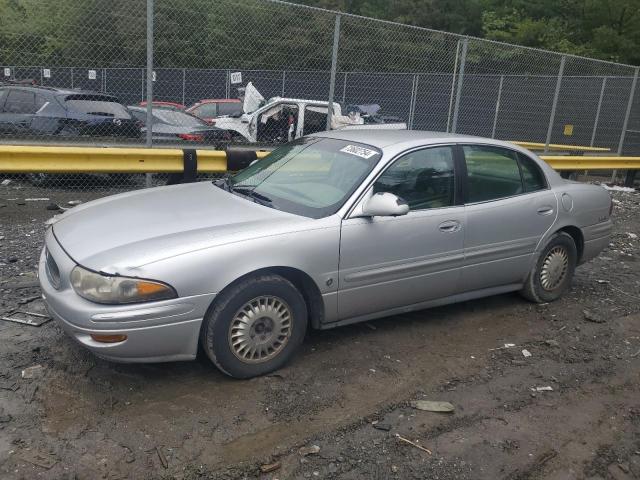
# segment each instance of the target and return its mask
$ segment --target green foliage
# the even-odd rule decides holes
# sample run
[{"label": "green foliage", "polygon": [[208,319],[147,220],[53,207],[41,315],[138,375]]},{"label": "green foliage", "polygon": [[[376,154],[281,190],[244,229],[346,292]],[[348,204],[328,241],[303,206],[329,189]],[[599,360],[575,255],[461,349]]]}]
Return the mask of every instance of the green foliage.
[{"label": "green foliage", "polygon": [[[461,34],[633,64],[640,64],[640,0],[297,0],[308,5]],[[334,15],[323,11],[301,9],[264,0],[155,0],[155,67],[327,70],[330,66]],[[146,0],[0,0],[0,65],[91,66],[95,67],[144,66],[146,57]],[[411,72],[423,71],[450,72],[454,62],[458,39],[454,36],[345,17],[341,31],[339,69]],[[477,71],[497,71],[512,62],[535,63],[520,49],[487,49],[475,42],[469,56],[480,66],[481,57],[494,64],[477,67]]]}]

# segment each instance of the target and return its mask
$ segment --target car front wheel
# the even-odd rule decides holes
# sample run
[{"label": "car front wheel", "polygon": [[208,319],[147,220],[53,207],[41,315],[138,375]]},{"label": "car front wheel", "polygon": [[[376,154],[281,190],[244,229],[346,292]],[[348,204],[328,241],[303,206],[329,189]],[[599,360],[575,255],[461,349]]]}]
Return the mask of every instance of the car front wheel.
[{"label": "car front wheel", "polygon": [[524,287],[521,292],[524,297],[533,302],[542,303],[556,301],[570,287],[577,261],[577,250],[574,240],[568,233],[559,232],[553,235],[541,253],[528,277]]},{"label": "car front wheel", "polygon": [[303,297],[293,284],[283,277],[276,275],[261,275],[243,280],[222,293],[205,317],[201,333],[201,344],[207,355],[220,370],[235,378],[248,378],[262,375],[281,368],[292,356],[301,344],[305,336],[307,323],[307,308]]}]

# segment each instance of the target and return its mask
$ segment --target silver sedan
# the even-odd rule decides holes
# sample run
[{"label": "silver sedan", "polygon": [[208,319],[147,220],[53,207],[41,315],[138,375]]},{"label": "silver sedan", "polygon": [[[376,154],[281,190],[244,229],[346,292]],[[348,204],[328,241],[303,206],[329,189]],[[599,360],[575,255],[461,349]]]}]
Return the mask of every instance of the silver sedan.
[{"label": "silver sedan", "polygon": [[475,137],[416,131],[354,130],[316,134],[285,145],[243,171],[220,180],[140,190],[98,200],[67,211],[48,230],[38,272],[47,309],[70,336],[102,358],[127,362],[150,362],[194,359],[200,347],[223,372],[240,379],[264,374],[282,366],[300,346],[308,328],[325,329],[384,316],[513,291],[534,302],[550,302],[560,297],[570,286],[575,267],[597,255],[608,243],[612,225],[610,196],[602,187],[566,181],[531,152],[508,143]]}]

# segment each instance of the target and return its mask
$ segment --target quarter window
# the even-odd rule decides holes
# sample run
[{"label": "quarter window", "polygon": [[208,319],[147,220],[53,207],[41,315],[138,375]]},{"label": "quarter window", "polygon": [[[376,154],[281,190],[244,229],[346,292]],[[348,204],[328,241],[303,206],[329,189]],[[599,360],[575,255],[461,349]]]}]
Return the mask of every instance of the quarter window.
[{"label": "quarter window", "polygon": [[472,203],[499,199],[523,193],[523,187],[519,168],[515,152],[510,150],[498,147],[474,145],[463,146],[467,170],[467,202]]},{"label": "quarter window", "polygon": [[546,189],[546,184],[545,178],[540,168],[532,159],[523,154],[518,153],[524,187],[526,192],[531,192]]},{"label": "quarter window", "polygon": [[19,90],[10,90],[5,103],[4,111],[8,113],[21,114],[32,114],[34,113],[39,109],[36,107],[35,94],[31,92]]},{"label": "quarter window", "polygon": [[374,185],[374,193],[383,192],[392,193],[406,201],[409,205],[411,210],[448,207],[454,205],[454,167],[453,152],[451,147],[435,147],[409,153],[400,158],[380,176]]}]

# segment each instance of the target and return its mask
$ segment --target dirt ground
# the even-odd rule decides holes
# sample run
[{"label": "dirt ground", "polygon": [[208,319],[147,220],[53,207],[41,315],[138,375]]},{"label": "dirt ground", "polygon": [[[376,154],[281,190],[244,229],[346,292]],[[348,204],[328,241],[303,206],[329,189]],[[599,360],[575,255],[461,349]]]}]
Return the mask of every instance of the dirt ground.
[{"label": "dirt ground", "polygon": [[[120,365],[99,360],[68,339],[53,321],[38,327],[0,321],[0,479],[315,479],[627,479],[640,478],[640,237],[640,193],[615,191],[615,231],[610,248],[590,263],[578,268],[570,293],[553,304],[533,305],[513,293],[322,332],[310,332],[301,352],[288,367],[272,375],[247,381],[229,380],[203,359],[181,364]],[[56,213],[45,208],[51,200],[65,206],[68,200],[87,200],[103,192],[22,190],[19,182],[0,191],[0,317],[19,310],[41,312],[35,270],[47,218]],[[451,401],[454,413],[435,413],[412,408],[411,400]]]}]

